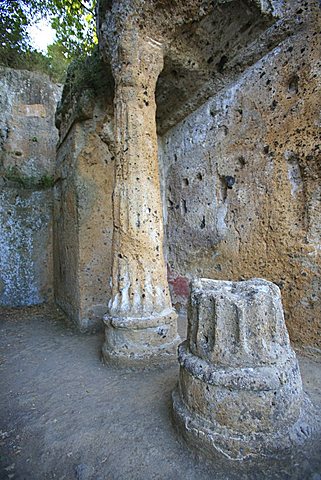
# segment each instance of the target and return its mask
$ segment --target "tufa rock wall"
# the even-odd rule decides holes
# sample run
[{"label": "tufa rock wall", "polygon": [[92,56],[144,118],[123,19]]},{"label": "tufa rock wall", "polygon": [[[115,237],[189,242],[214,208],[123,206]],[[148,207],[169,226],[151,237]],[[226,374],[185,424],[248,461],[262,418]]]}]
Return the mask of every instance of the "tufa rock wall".
[{"label": "tufa rock wall", "polygon": [[0,306],[19,306],[36,304],[52,300],[53,296],[52,217],[52,196],[53,174],[55,166],[55,146],[59,135],[54,125],[54,114],[60,93],[60,87],[50,82],[47,76],[32,72],[0,67],[0,220]]},{"label": "tufa rock wall", "polygon": [[320,224],[321,209],[320,160],[321,133],[320,112],[321,103],[320,21],[319,15],[311,16],[303,28],[300,19],[302,8],[296,12],[296,20],[301,29],[285,40],[248,70],[234,83],[220,92],[162,137],[160,158],[163,165],[163,194],[167,227],[168,262],[174,302],[182,305],[187,297],[187,280],[195,276],[235,280],[263,277],[278,284],[282,291],[286,320],[291,339],[296,342],[320,347],[321,318],[320,297],[321,293]]},{"label": "tufa rock wall", "polygon": [[55,156],[58,133],[54,125],[54,121],[56,105],[60,97],[61,88],[51,82],[47,76],[39,73],[0,67],[0,87],[1,95],[0,100],[1,104],[0,117],[0,163],[1,173],[15,172],[17,175],[39,179],[43,176],[53,175],[55,167]]},{"label": "tufa rock wall", "polygon": [[[113,189],[115,170],[113,158],[117,155],[113,130],[113,103],[121,111],[119,98],[115,98],[111,60],[117,77],[122,68],[136,66],[135,61],[124,62],[126,55],[134,54],[130,38],[163,42],[164,66],[156,84],[157,122],[164,218],[166,223],[168,276],[173,300],[178,308],[184,307],[189,293],[189,280],[194,277],[208,277],[220,280],[235,280],[263,277],[278,284],[282,291],[287,325],[292,340],[308,345],[320,346],[320,185],[319,159],[320,131],[320,12],[318,1],[265,2],[246,0],[230,2],[179,2],[168,9],[168,2],[128,2],[127,8],[121,1],[99,2],[99,47],[106,63],[102,64],[97,53],[75,72],[71,70],[57,118],[60,129],[55,204],[55,249],[57,261],[55,267],[56,300],[84,331],[97,326],[110,297],[109,279],[111,271]],[[127,24],[135,31],[120,49],[117,43]],[[134,145],[140,135],[132,135],[130,147]],[[146,259],[149,253],[141,249],[141,258]],[[148,109],[150,101],[141,106]]]},{"label": "tufa rock wall", "polygon": [[37,304],[52,300],[53,296],[52,271],[52,194],[51,190],[37,191],[27,190],[15,187],[2,188],[0,194],[0,305],[12,307]]},{"label": "tufa rock wall", "polygon": [[113,163],[109,150],[88,122],[74,125],[64,142],[59,146],[57,167],[58,179],[55,189],[54,224],[55,280],[55,299],[57,303],[84,332],[98,327],[106,310],[107,301],[110,295],[109,278],[111,273],[112,203],[113,179]]},{"label": "tufa rock wall", "polygon": [[[62,101],[57,110],[57,122],[60,128],[60,137],[57,154],[56,181],[54,191],[54,269],[55,301],[68,315],[82,332],[101,328],[103,315],[106,311],[110,293],[112,229],[112,197],[114,181],[114,158],[112,150],[111,126],[112,118],[109,105],[112,103],[107,93],[112,91],[111,85],[105,85],[103,79],[104,69],[99,78],[99,62],[94,66],[90,65],[87,72],[86,65],[80,65],[81,73],[77,65],[69,70],[69,77],[63,91]],[[97,85],[106,95],[100,94]],[[95,56],[88,61],[96,61]],[[91,77],[97,82],[92,84]]]}]

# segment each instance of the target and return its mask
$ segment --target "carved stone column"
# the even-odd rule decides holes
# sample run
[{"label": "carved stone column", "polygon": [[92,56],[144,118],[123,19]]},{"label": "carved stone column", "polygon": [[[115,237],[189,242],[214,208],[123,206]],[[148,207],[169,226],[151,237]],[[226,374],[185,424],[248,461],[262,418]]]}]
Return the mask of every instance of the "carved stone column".
[{"label": "carved stone column", "polygon": [[163,253],[163,226],[157,148],[155,91],[157,79],[163,67],[163,53],[161,45],[148,38],[142,39],[134,32],[123,36],[114,52],[112,65],[115,82],[115,104],[116,172],[114,198],[113,270],[112,279],[112,298],[109,305],[109,313],[104,319],[106,327],[106,340],[103,347],[103,356],[106,361],[119,364],[148,364],[172,357],[175,352],[179,340],[176,321],[177,316],[172,307],[168,288],[165,264]]},{"label": "carved stone column", "polygon": [[261,279],[257,279],[241,282],[230,282],[201,279],[192,283],[188,331],[188,338],[179,348],[180,375],[178,388],[173,394],[174,419],[181,433],[189,444],[212,456],[214,451],[222,453],[229,458],[240,459],[255,455],[268,455],[302,442],[313,431],[308,422],[312,406],[303,394],[300,372],[295,354],[291,347],[284,320],[279,288],[272,283]]}]

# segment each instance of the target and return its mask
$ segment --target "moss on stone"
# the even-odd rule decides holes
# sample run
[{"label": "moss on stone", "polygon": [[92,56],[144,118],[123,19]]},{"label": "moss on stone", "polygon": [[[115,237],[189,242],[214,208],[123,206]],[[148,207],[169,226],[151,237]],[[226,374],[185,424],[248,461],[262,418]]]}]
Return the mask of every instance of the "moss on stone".
[{"label": "moss on stone", "polygon": [[38,190],[43,190],[52,188],[54,184],[54,177],[50,175],[46,174],[38,177],[25,175],[15,166],[13,166],[1,173],[1,177],[3,178],[5,182],[9,182],[18,186],[23,189]]},{"label": "moss on stone", "polygon": [[90,56],[80,58],[73,61],[70,65],[68,69],[66,81],[63,88],[62,97],[57,107],[56,114],[56,126],[59,130],[62,123],[64,125],[64,119],[68,119],[67,124],[72,117],[72,122],[76,120],[86,120],[92,117],[94,105],[97,101],[101,100],[106,104],[112,104],[114,92],[114,81],[110,65],[104,62],[97,47]]},{"label": "moss on stone", "polygon": [[79,98],[84,90],[93,90],[96,96],[100,96],[112,91],[113,89],[113,79],[110,66],[103,61],[97,47],[90,56],[73,60],[68,68],[66,81],[63,90],[61,104],[62,106],[65,102],[69,103],[73,97]]}]

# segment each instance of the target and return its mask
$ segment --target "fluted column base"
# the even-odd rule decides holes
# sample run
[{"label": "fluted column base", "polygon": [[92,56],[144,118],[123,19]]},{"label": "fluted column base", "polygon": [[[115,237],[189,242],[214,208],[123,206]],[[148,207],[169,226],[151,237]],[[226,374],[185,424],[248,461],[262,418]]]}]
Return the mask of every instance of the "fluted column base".
[{"label": "fluted column base", "polygon": [[215,452],[235,461],[257,456],[274,456],[278,453],[300,444],[312,435],[315,423],[312,404],[302,391],[301,378],[295,355],[287,357],[277,365],[269,365],[256,368],[225,368],[214,366],[194,355],[187,349],[187,341],[179,346],[180,377],[178,388],[172,393],[173,407],[173,419],[176,427],[188,445],[211,457]]},{"label": "fluted column base", "polygon": [[105,330],[105,341],[102,350],[102,355],[105,363],[122,367],[138,368],[143,367],[151,367],[176,360],[177,356],[177,347],[180,341],[177,331],[177,313],[172,309],[168,309],[161,314],[145,317],[112,317],[108,315],[104,316]]}]

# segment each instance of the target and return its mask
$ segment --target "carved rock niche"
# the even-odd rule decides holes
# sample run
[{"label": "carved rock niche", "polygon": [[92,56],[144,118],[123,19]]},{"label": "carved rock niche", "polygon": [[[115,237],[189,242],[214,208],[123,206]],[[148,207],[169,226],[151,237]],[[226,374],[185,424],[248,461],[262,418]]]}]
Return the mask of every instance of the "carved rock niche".
[{"label": "carved rock niche", "polygon": [[306,439],[312,431],[307,422],[311,405],[303,394],[301,377],[295,353],[291,347],[284,319],[280,290],[275,284],[261,279],[238,282],[234,282],[200,279],[192,282],[189,312],[187,340],[179,346],[180,377],[178,387],[173,394],[173,410],[175,423],[187,443],[210,455],[217,451],[232,459],[242,459],[253,456],[274,454],[281,449],[288,448]]}]

